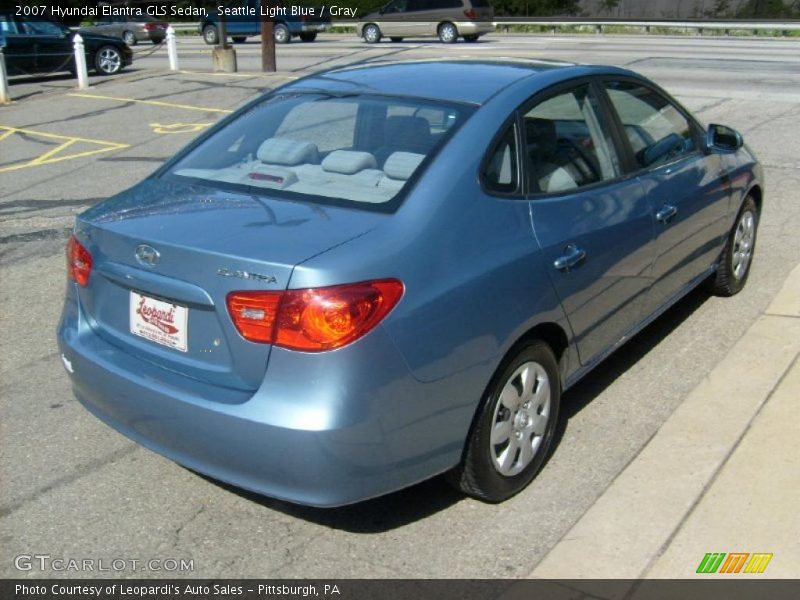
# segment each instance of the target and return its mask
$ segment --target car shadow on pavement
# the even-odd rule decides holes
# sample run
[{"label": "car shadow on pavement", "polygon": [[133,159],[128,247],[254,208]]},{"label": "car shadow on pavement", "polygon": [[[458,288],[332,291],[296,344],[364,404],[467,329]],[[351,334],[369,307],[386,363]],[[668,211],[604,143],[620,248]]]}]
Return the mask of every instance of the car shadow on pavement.
[{"label": "car shadow on pavement", "polygon": [[554,447],[558,445],[566,430],[569,419],[576,415],[615,381],[666,338],[709,299],[711,295],[702,285],[688,294],[619,349],[608,357],[590,373],[566,392],[562,400],[559,425],[554,442]]},{"label": "car shadow on pavement", "polygon": [[[232,493],[266,508],[321,525],[354,533],[379,533],[389,531],[428,517],[466,499],[464,495],[450,487],[443,476],[438,476],[408,488],[377,498],[338,508],[319,508],[297,505],[267,497],[232,486],[197,473],[206,480]],[[553,449],[544,464],[552,457],[565,433],[569,419],[577,414],[695,312],[710,296],[701,288],[693,291],[627,343],[621,351],[616,352],[565,394]]]}]

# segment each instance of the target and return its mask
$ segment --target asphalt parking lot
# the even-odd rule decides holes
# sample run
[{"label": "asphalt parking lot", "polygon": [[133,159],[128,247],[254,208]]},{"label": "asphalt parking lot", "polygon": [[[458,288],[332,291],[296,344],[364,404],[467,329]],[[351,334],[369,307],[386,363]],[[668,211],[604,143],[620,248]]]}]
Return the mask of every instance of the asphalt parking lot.
[{"label": "asphalt parking lot", "polygon": [[[91,90],[75,91],[73,80],[60,76],[12,81],[12,106],[0,107],[0,401],[0,577],[86,576],[82,573],[15,569],[13,558],[24,553],[76,558],[193,559],[194,571],[182,574],[203,577],[519,577],[529,573],[635,456],[710,369],[716,365],[766,307],[800,257],[800,208],[796,191],[800,185],[800,42],[787,39],[606,36],[490,36],[476,44],[443,45],[426,41],[367,46],[354,37],[324,35],[314,44],[292,44],[278,49],[279,74],[258,74],[259,46],[254,42],[239,46],[239,74],[211,74],[209,49],[197,38],[180,38],[181,73],[168,73],[165,48],[137,60],[130,71],[116,78],[92,78]],[[490,506],[459,496],[438,478],[383,498],[335,510],[303,508],[256,496],[210,481],[143,449],[96,421],[73,398],[56,350],[55,333],[65,281],[63,247],[75,214],[142,179],[204,128],[264,90],[314,70],[357,62],[451,56],[515,56],[626,65],[655,79],[707,123],[724,123],[739,129],[765,166],[767,190],[756,256],[748,288],[733,299],[719,299],[695,291],[565,395],[563,428],[556,452],[533,485],[503,505]],[[111,575],[164,576],[165,572],[125,570]]]}]

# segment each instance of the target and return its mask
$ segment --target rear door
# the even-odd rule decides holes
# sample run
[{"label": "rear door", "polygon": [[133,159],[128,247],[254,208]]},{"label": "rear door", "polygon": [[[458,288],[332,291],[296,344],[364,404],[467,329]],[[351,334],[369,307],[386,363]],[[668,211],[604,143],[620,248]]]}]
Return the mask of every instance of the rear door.
[{"label": "rear door", "polygon": [[618,133],[612,128],[597,87],[587,80],[561,87],[522,111],[533,228],[552,282],[573,329],[582,363],[588,364],[612,348],[642,319],[645,296],[650,285],[653,256],[653,225],[651,209],[640,182],[635,178],[624,176],[619,154]]},{"label": "rear door", "polygon": [[723,173],[723,165],[720,155],[706,155],[701,148],[701,132],[694,122],[679,106],[657,90],[639,81],[619,79],[604,82],[604,87],[614,111],[625,133],[624,138],[633,166],[646,191],[656,217],[656,256],[653,269],[654,283],[647,302],[646,312],[653,312],[683,290],[691,281],[707,272],[718,257],[726,231],[727,199],[730,193],[730,183]]}]

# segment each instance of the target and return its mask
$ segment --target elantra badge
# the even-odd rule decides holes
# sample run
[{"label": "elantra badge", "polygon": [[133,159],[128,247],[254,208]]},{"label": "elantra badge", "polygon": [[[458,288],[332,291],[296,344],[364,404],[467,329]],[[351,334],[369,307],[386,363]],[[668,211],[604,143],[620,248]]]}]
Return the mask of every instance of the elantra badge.
[{"label": "elantra badge", "polygon": [[141,264],[145,266],[152,267],[159,263],[160,258],[160,254],[154,247],[144,244],[137,246],[135,253],[135,259]]}]

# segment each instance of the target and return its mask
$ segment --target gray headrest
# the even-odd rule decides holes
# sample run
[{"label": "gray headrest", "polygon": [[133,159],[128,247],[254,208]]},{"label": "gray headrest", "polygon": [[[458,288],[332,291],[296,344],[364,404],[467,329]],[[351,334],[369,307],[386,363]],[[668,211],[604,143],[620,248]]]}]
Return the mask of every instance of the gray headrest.
[{"label": "gray headrest", "polygon": [[373,169],[377,167],[377,163],[375,158],[372,154],[365,152],[337,150],[330,153],[322,162],[322,167],[325,171],[349,175],[359,172],[365,169]]},{"label": "gray headrest", "polygon": [[405,180],[409,179],[421,162],[425,159],[425,155],[406,152],[395,152],[389,156],[384,165],[384,171],[387,176],[393,179],[400,180]]},{"label": "gray headrest", "polygon": [[287,138],[269,138],[260,145],[257,154],[257,158],[263,163],[289,166],[293,166],[305,163],[316,163],[318,156],[318,149],[316,145],[310,142],[294,140]]}]

